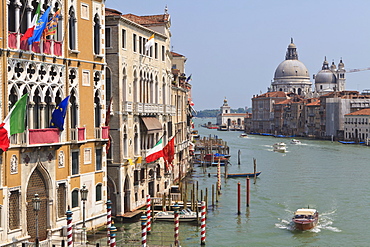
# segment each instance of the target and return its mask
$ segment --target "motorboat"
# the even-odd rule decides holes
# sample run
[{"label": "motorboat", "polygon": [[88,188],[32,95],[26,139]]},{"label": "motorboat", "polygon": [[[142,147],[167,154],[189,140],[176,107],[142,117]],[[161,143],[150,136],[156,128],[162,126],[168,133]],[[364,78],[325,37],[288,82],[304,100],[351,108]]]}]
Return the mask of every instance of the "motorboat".
[{"label": "motorboat", "polygon": [[[179,221],[194,221],[198,220],[199,217],[200,219],[200,211],[197,215],[197,212],[194,212],[189,209],[184,209],[179,212]],[[174,221],[175,214],[174,211],[160,211],[154,215],[154,220],[170,221]]]},{"label": "motorboat", "polygon": [[260,175],[261,173],[261,171],[254,173],[239,173],[231,174],[227,174],[227,178],[245,177],[252,177],[256,176],[256,177]]},{"label": "motorboat", "polygon": [[290,143],[293,144],[301,144],[301,141],[296,139],[292,139]]},{"label": "motorboat", "polygon": [[273,146],[273,150],[276,152],[280,152],[284,153],[286,150],[286,144],[282,142],[277,142],[279,143],[275,143]]},{"label": "motorboat", "polygon": [[302,208],[295,211],[294,216],[292,220],[294,224],[295,229],[304,231],[305,230],[309,230],[313,228],[318,224],[319,216],[319,215],[316,209]]},{"label": "motorboat", "polygon": [[248,138],[248,135],[246,133],[242,133],[241,135],[240,133],[240,138]]}]

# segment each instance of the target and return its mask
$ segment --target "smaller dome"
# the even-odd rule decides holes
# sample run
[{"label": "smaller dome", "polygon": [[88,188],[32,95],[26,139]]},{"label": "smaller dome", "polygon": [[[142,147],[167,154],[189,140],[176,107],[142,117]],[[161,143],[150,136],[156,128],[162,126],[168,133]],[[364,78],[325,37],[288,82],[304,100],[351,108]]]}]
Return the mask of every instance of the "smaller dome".
[{"label": "smaller dome", "polygon": [[296,48],[296,45],[294,43],[290,43],[288,46],[288,48]]},{"label": "smaller dome", "polygon": [[328,84],[335,84],[336,82],[336,77],[332,71],[328,70],[320,70],[315,77],[315,83]]}]

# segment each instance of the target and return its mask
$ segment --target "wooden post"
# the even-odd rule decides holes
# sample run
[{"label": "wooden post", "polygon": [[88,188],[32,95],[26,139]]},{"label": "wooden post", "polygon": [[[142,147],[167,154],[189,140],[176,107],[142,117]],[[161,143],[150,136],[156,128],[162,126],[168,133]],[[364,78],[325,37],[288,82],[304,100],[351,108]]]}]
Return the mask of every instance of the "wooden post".
[{"label": "wooden post", "polygon": [[256,182],[256,160],[254,157],[254,185]]},{"label": "wooden post", "polygon": [[247,186],[246,191],[247,194],[246,195],[246,206],[249,207],[250,199],[250,181],[249,177],[247,177],[246,182],[246,188]]},{"label": "wooden post", "polygon": [[218,203],[218,192],[216,188],[216,194],[215,192],[216,196],[216,203]]},{"label": "wooden post", "polygon": [[199,189],[198,185],[198,181],[196,181],[196,200],[199,200],[198,195],[198,189]]},{"label": "wooden post", "polygon": [[238,150],[238,165],[240,165],[240,158],[241,152],[242,151]]},{"label": "wooden post", "polygon": [[213,208],[215,204],[213,203],[215,202],[214,199],[214,184],[212,184],[212,206]]},{"label": "wooden post", "polygon": [[166,211],[166,193],[164,193],[162,199],[162,211]]},{"label": "wooden post", "polygon": [[208,188],[206,187],[205,195],[205,199],[204,200],[206,204],[206,208],[208,208]]},{"label": "wooden post", "polygon": [[[204,200],[203,199],[203,190],[201,190],[200,201]],[[197,199],[197,201],[198,201],[198,200]]]},{"label": "wooden post", "polygon": [[241,185],[240,182],[238,182],[237,187],[237,214],[239,215],[241,214],[240,205],[241,201],[240,194],[241,191],[240,190]]},{"label": "wooden post", "polygon": [[221,171],[220,166],[220,160],[218,161],[217,170],[217,186],[218,184],[217,189],[218,194],[222,193],[221,192],[221,178],[220,169]]}]

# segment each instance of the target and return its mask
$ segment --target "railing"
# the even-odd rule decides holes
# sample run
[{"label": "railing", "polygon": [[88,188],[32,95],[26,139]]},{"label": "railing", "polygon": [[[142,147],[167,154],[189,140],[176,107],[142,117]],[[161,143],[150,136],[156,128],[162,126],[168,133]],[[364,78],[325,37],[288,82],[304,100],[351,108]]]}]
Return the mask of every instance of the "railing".
[{"label": "railing", "polygon": [[130,114],[133,110],[133,104],[134,103],[127,101],[125,102],[123,107],[124,107],[123,111],[126,112],[130,112]]},{"label": "railing", "polygon": [[80,127],[82,128],[76,128],[70,129],[71,133],[71,141],[85,141],[86,139],[86,128],[84,127]]}]

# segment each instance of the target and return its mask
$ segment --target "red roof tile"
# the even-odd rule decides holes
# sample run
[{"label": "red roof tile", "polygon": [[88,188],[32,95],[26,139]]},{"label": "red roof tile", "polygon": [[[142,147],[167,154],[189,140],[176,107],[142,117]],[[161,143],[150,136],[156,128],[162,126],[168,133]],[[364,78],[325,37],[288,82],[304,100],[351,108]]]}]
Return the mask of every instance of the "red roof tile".
[{"label": "red roof tile", "polygon": [[361,115],[366,116],[370,116],[370,108],[364,108],[366,109],[362,109],[351,113],[345,114],[345,116],[357,116]]},{"label": "red roof tile", "polygon": [[169,19],[169,14],[154,15],[144,16],[139,16],[132,14],[124,14],[123,17],[132,21],[138,24],[142,25],[146,25],[161,24],[166,23]]},{"label": "red roof tile", "polygon": [[279,97],[286,97],[286,93],[281,91],[278,91],[274,92],[268,92],[258,96],[255,97],[257,98],[264,98]]}]

